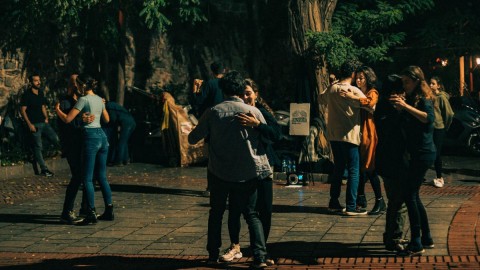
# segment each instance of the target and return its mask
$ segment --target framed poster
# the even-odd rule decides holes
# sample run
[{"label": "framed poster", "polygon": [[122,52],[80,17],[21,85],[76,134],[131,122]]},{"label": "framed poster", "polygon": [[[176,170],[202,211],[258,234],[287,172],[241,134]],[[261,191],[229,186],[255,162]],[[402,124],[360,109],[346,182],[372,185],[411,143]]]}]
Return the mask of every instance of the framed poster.
[{"label": "framed poster", "polygon": [[289,134],[292,135],[306,136],[309,135],[309,131],[310,123],[309,125],[310,113],[310,103],[290,103],[290,119],[289,123],[290,125],[289,130]]}]

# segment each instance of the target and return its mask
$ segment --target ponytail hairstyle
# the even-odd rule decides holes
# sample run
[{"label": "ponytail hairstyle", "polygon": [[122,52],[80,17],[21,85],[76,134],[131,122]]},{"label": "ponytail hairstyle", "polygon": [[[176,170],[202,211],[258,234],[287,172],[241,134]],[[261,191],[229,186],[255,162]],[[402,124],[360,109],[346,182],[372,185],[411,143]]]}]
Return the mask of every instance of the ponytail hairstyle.
[{"label": "ponytail hairstyle", "polygon": [[424,97],[424,98],[432,101],[433,102],[435,101],[433,93],[426,80],[423,72],[420,67],[416,66],[409,66],[401,72],[401,76],[402,75],[406,76],[415,81],[419,83],[417,85],[415,88],[412,93],[413,105],[415,107],[417,106],[420,99],[420,98]]},{"label": "ponytail hairstyle", "polygon": [[79,90],[80,88],[84,95],[87,91],[91,90],[95,92],[96,88],[97,88],[98,82],[90,76],[88,75],[81,75],[76,78],[76,82],[78,86]]},{"label": "ponytail hairstyle", "polygon": [[273,115],[274,115],[274,111],[271,108],[259,94],[259,90],[257,85],[256,84],[252,79],[248,78],[244,80],[247,86],[250,86],[255,93],[257,97],[256,102],[257,103],[262,107],[266,109],[267,111]]}]

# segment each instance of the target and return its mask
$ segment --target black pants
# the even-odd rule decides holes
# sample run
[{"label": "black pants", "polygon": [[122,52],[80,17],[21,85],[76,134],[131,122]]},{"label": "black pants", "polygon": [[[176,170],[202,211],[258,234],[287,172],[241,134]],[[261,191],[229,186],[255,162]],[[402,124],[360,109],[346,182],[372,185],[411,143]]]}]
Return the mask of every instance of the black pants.
[{"label": "black pants", "polygon": [[[266,243],[268,238],[271,226],[272,211],[273,191],[273,185],[272,178],[269,177],[258,181],[257,200],[256,209],[259,214],[259,217],[262,224],[265,241]],[[228,222],[228,227],[230,239],[231,243],[239,244],[239,236],[241,227],[240,218],[241,213],[239,212],[231,211],[234,209],[229,209]],[[233,204],[232,203],[229,197],[229,205]]]},{"label": "black pants", "polygon": [[226,209],[227,198],[230,197],[230,211],[242,213],[248,225],[250,237],[250,246],[253,252],[254,259],[258,261],[264,261],[266,254],[266,250],[262,224],[255,209],[257,198],[257,191],[258,179],[253,179],[246,182],[229,182],[219,178],[209,171],[207,176],[210,180],[210,208],[208,224],[208,232],[207,249],[210,259],[217,259],[219,254],[219,250],[222,244],[221,237],[221,232],[223,215]]},{"label": "black pants", "polygon": [[442,177],[442,163],[441,154],[443,146],[444,139],[446,134],[445,129],[434,129],[433,135],[433,139],[436,149],[436,158],[434,164],[437,179]]}]

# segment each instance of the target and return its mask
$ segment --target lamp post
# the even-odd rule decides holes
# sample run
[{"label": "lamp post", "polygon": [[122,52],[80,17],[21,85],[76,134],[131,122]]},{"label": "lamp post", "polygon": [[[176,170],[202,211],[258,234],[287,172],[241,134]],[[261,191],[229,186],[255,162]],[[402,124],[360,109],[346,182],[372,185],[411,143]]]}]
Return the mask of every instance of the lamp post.
[{"label": "lamp post", "polygon": [[470,88],[470,92],[472,92],[474,91],[473,80],[473,73],[476,68],[480,65],[480,57],[476,57],[475,59],[475,63],[476,63],[475,67],[473,67],[473,56],[470,56],[469,61],[469,70]]}]

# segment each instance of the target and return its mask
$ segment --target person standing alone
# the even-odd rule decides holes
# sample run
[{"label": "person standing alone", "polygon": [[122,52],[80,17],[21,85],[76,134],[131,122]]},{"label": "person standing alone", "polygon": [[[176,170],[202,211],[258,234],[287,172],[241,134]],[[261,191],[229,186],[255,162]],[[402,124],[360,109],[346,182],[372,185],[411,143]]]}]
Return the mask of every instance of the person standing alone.
[{"label": "person standing alone", "polygon": [[44,135],[50,142],[56,146],[59,146],[59,138],[51,126],[50,126],[46,108],[47,102],[43,92],[40,88],[41,84],[40,76],[37,74],[30,75],[30,79],[31,88],[26,90],[21,99],[21,114],[29,129],[32,135],[33,147],[35,160],[39,165],[41,169],[40,175],[50,177],[54,175],[48,168],[44,160],[42,152],[43,148],[42,141],[42,135]]}]

